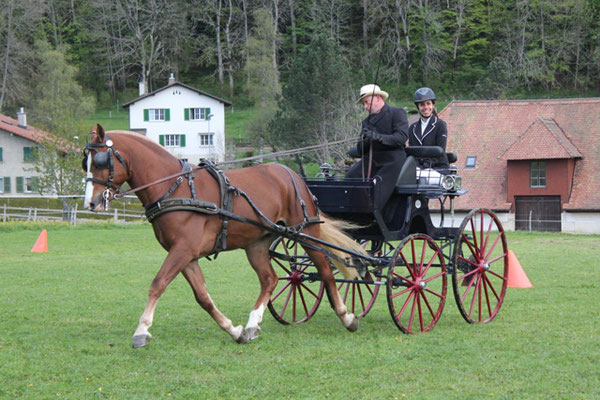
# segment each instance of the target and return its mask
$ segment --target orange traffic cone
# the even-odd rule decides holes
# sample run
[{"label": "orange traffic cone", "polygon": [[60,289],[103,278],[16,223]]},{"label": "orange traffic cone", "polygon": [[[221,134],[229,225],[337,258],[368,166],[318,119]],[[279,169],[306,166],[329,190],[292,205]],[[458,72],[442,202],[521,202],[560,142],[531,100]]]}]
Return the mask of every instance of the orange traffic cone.
[{"label": "orange traffic cone", "polygon": [[508,250],[508,287],[515,288],[531,288],[533,287],[531,283],[520,264],[516,256],[512,250]]},{"label": "orange traffic cone", "polygon": [[47,230],[43,229],[36,242],[31,250],[31,252],[37,252],[39,253],[48,251],[47,234]]}]

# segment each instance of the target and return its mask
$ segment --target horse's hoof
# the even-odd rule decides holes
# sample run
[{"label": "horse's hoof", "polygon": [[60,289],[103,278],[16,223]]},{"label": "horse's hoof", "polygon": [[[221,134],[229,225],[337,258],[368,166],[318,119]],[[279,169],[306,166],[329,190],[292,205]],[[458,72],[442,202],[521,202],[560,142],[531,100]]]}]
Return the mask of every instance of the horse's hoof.
[{"label": "horse's hoof", "polygon": [[359,319],[355,316],[353,316],[354,318],[350,325],[346,327],[347,330],[351,332],[353,332],[357,331],[359,324]]},{"label": "horse's hoof", "polygon": [[242,344],[246,344],[249,342],[249,338],[246,330],[244,329],[243,329],[240,335],[236,340],[237,343]]},{"label": "horse's hoof", "polygon": [[245,330],[248,340],[253,340],[258,338],[261,330],[260,327],[253,327],[249,328],[246,328]]},{"label": "horse's hoof", "polygon": [[138,348],[143,347],[149,345],[149,343],[152,337],[150,334],[144,334],[140,335],[137,335],[133,337],[133,342],[132,347],[134,348]]}]

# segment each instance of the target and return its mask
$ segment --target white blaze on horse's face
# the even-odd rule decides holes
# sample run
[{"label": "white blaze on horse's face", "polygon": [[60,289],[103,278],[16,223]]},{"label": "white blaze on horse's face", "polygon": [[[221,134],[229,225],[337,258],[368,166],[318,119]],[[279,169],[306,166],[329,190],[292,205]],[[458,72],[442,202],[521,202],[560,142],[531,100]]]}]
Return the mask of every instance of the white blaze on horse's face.
[{"label": "white blaze on horse's face", "polygon": [[91,203],[93,195],[93,182],[92,182],[87,178],[92,178],[93,176],[90,170],[91,170],[92,155],[90,152],[87,157],[86,183],[85,195],[84,202],[84,208],[89,209],[91,209]]}]

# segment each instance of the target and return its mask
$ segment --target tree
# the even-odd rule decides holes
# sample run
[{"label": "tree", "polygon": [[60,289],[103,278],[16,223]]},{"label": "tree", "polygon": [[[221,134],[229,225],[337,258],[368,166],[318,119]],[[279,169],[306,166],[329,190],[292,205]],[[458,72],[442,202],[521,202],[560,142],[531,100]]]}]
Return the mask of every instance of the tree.
[{"label": "tree", "polygon": [[30,43],[33,31],[41,18],[41,6],[38,0],[7,0],[0,9],[0,55],[1,59],[0,72],[0,112],[7,102],[14,103],[25,100],[30,89],[27,84],[30,80],[32,69],[31,55],[32,51]]},{"label": "tree", "polygon": [[263,8],[255,11],[253,15],[255,25],[247,42],[246,51],[248,55],[246,70],[248,79],[246,89],[258,110],[247,126],[248,130],[259,145],[266,142],[275,148],[277,144],[267,134],[267,127],[277,111],[277,98],[281,92],[278,70],[272,64],[272,45],[278,41],[273,19],[269,10]]},{"label": "tree", "polygon": [[[39,192],[48,192],[60,195],[79,194],[83,191],[80,149],[82,145],[82,132],[86,131],[80,122],[82,116],[86,116],[94,112],[94,98],[84,95],[81,87],[75,80],[77,69],[69,64],[64,45],[54,49],[46,42],[38,41],[36,45],[36,56],[40,63],[38,69],[35,90],[35,96],[31,109],[32,118],[39,127],[52,134],[42,138],[42,143],[38,150],[38,160],[34,166],[35,170],[41,174],[39,181]],[[68,209],[71,203],[67,198],[63,198],[64,208]]]},{"label": "tree", "polygon": [[315,37],[312,43],[300,52],[291,67],[290,74],[291,78],[283,87],[280,109],[270,128],[273,140],[282,146],[292,148],[322,143],[325,147],[318,154],[319,162],[331,160],[332,150],[326,144],[333,140],[355,136],[358,131],[358,110],[354,103],[350,69],[340,51],[339,44],[329,37],[321,35]]}]

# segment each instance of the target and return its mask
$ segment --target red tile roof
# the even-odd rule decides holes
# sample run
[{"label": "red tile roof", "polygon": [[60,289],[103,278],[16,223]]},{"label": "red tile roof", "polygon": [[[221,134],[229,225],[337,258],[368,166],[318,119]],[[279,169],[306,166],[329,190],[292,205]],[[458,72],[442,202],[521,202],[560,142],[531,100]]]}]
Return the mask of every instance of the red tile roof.
[{"label": "red tile roof", "polygon": [[29,125],[22,127],[18,125],[18,120],[15,119],[2,114],[0,114],[0,131],[5,131],[16,135],[36,143],[43,145],[44,140],[53,142],[58,145],[58,149],[65,153],[70,152],[79,152],[80,150],[72,143],[68,143],[64,140],[52,135],[52,134]]},{"label": "red tile roof", "polygon": [[582,158],[581,154],[576,147],[565,134],[564,132],[553,119],[546,119],[539,117],[525,131],[506,151],[502,156],[502,160],[528,160],[551,159]]},{"label": "red tile roof", "polygon": [[18,125],[18,121],[15,119],[2,114],[0,114],[0,129],[14,134],[29,140],[37,143],[41,143],[41,140],[49,135],[47,132],[37,129],[29,125],[22,127]]},{"label": "red tile roof", "polygon": [[[457,199],[455,205],[456,209],[468,210],[479,207],[485,207],[497,210],[508,210],[511,204],[507,200],[507,159],[530,159],[575,158],[576,162],[571,196],[564,208],[574,210],[600,210],[600,122],[600,98],[583,98],[579,99],[489,101],[452,101],[439,115],[448,124],[448,141],[447,150],[457,153],[459,160],[457,164],[461,169],[460,174],[463,179],[463,188],[468,189],[469,193]],[[467,156],[477,156],[476,166],[473,170],[464,168]]]}]

